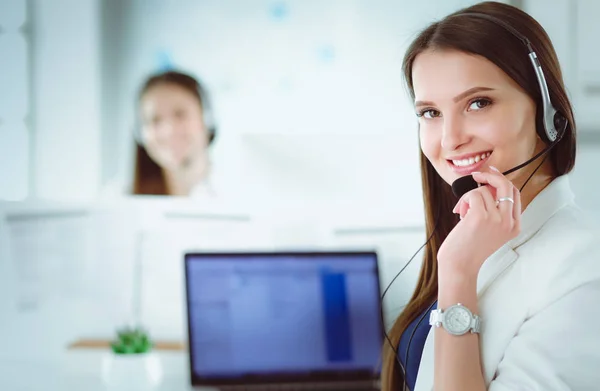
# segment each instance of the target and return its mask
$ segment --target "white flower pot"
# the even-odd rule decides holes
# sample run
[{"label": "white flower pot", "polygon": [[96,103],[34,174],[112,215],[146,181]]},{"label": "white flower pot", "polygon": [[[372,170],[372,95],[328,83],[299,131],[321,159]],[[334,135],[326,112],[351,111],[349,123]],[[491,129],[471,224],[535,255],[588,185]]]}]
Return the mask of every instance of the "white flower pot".
[{"label": "white flower pot", "polygon": [[114,391],[149,391],[158,388],[162,380],[163,376],[162,366],[159,358],[157,354],[152,352],[141,354],[115,354],[111,352],[104,356],[102,362],[102,380],[107,390]]}]

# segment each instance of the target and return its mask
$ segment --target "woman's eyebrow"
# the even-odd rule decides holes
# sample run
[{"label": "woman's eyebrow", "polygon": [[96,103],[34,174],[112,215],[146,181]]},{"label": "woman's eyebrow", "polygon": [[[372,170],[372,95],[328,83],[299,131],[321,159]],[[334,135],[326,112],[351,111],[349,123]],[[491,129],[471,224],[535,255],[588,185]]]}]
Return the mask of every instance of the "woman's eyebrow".
[{"label": "woman's eyebrow", "polygon": [[[469,89],[459,94],[452,99],[456,103],[473,94],[480,92],[491,91],[495,89],[488,87],[478,86]],[[416,101],[415,104],[416,107],[425,106],[432,106],[436,105],[433,102],[429,101]]]}]

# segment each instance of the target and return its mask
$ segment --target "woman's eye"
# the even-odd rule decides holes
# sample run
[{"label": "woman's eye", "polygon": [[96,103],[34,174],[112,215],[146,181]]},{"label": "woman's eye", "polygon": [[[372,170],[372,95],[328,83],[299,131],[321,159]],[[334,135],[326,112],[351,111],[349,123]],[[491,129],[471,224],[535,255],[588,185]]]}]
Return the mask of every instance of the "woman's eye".
[{"label": "woman's eye", "polygon": [[471,102],[471,104],[469,106],[469,110],[479,110],[484,108],[491,104],[491,101],[490,101],[486,99],[478,99]]},{"label": "woman's eye", "polygon": [[427,109],[420,112],[419,111],[418,117],[423,117],[429,119],[435,118],[440,116],[440,112],[436,110],[432,109]]}]

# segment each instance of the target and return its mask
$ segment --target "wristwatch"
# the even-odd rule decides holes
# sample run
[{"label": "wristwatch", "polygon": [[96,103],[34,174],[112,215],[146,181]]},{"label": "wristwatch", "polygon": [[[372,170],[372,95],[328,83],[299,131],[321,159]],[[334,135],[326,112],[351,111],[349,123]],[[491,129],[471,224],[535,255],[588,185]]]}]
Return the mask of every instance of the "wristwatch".
[{"label": "wristwatch", "polygon": [[481,328],[481,321],[479,316],[475,315],[466,307],[460,303],[449,307],[445,310],[439,309],[433,310],[430,315],[429,325],[437,327],[441,326],[450,334],[459,336],[465,334],[470,331],[472,333],[479,333]]}]

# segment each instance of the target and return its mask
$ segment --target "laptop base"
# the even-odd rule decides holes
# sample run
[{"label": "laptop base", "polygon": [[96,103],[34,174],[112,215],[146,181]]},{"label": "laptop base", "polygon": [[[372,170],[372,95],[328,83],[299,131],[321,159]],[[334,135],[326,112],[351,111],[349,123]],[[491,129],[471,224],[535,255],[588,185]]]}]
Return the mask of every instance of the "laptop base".
[{"label": "laptop base", "polygon": [[337,382],[333,383],[329,382],[327,383],[298,383],[276,384],[250,385],[244,385],[224,386],[216,387],[216,389],[223,391],[343,391],[349,390],[356,391],[379,391],[380,387],[379,382]]}]

